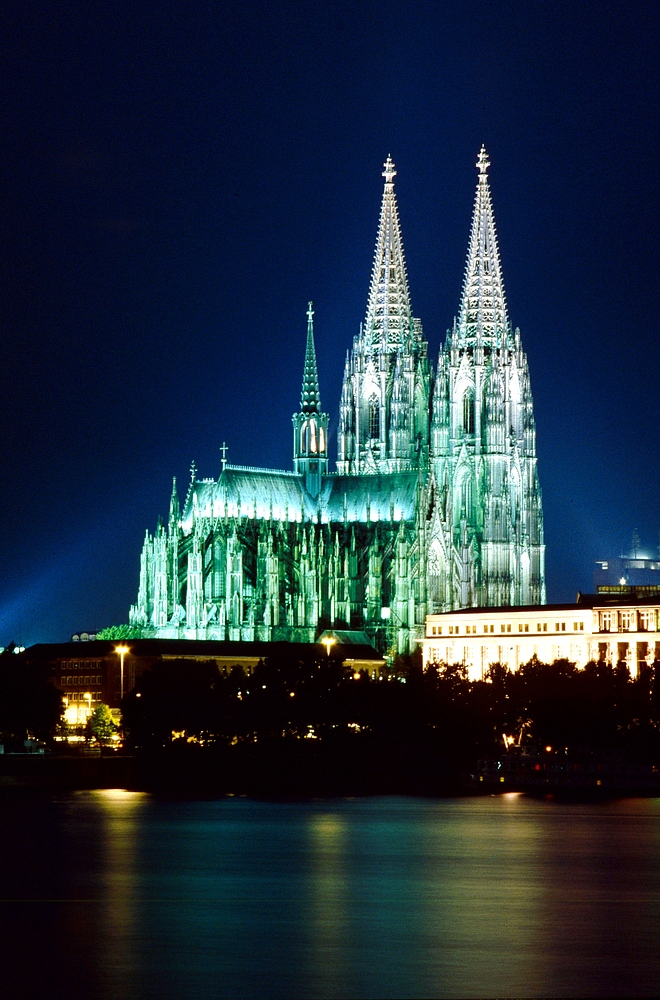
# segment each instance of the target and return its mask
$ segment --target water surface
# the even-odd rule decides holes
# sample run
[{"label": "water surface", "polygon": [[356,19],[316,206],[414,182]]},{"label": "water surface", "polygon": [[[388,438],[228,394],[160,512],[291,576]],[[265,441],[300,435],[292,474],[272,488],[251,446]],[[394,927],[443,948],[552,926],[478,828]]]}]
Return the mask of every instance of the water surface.
[{"label": "water surface", "polygon": [[516,794],[459,800],[377,799],[276,805],[235,798],[212,802],[163,802],[140,793],[107,790],[75,794],[55,800],[0,800],[3,975],[15,995],[120,1000],[244,997],[319,997],[654,996],[660,991],[660,800],[626,800],[608,804],[570,805],[530,800]]}]

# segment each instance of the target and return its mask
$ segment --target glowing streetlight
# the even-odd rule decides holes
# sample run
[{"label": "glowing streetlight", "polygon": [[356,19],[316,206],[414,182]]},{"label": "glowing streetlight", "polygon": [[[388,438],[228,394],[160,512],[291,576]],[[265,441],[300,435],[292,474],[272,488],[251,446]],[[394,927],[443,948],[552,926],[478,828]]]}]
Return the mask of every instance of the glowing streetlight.
[{"label": "glowing streetlight", "polygon": [[115,652],[120,655],[120,700],[123,700],[124,692],[124,658],[126,653],[130,652],[130,648],[123,644],[115,647]]},{"label": "glowing streetlight", "polygon": [[322,639],[321,642],[326,648],[327,655],[329,660],[330,655],[330,651],[331,647],[335,644],[336,640],[334,637],[329,636]]}]

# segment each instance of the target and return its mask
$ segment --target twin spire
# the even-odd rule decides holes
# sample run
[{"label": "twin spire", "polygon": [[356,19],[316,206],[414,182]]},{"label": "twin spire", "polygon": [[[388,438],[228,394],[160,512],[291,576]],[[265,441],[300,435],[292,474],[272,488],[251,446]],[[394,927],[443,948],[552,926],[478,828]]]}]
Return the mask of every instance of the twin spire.
[{"label": "twin spire", "polygon": [[463,287],[459,313],[457,334],[459,342],[467,346],[479,343],[485,346],[497,347],[501,345],[509,327],[496,231],[487,172],[490,165],[485,148],[482,144],[476,165],[479,172]]},{"label": "twin spire", "polygon": [[393,182],[397,172],[389,154],[382,173],[385,181],[364,331],[365,345],[376,348],[381,346],[389,350],[395,350],[405,342],[405,338],[413,329],[409,292],[399,217]]},{"label": "twin spire", "polygon": [[[475,166],[479,172],[457,328],[458,341],[466,346],[479,343],[485,346],[500,347],[509,328],[497,237],[487,172],[490,162],[483,144]],[[385,180],[367,310],[363,335],[367,346],[396,350],[403,345],[408,334],[419,336],[418,326],[412,316],[401,230],[394,187],[395,165],[389,154],[382,173]],[[305,362],[301,400],[301,412],[306,414],[321,413],[321,407],[314,339],[312,302],[308,302],[308,324]]]}]

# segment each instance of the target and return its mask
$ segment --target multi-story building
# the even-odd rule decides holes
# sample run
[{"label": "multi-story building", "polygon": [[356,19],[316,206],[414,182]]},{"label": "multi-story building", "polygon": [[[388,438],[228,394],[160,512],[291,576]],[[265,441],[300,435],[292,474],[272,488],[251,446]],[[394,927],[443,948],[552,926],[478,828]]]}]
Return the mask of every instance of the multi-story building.
[{"label": "multi-story building", "polygon": [[432,370],[421,324],[412,311],[394,183],[396,170],[389,156],[383,168],[384,188],[366,316],[346,361],[339,416],[337,472],[329,472],[328,417],[321,407],[311,304],[308,313],[307,339],[300,410],[293,416],[293,472],[229,465],[224,451],[220,477],[199,479],[194,464],[182,510],[174,484],[168,523],[146,534],[141,558],[139,591],[129,619],[144,635],[165,638],[312,641],[322,628],[367,629],[387,646],[404,652],[423,636],[426,614],[464,607],[545,603],[544,541],[530,377],[519,331],[512,328],[508,317],[487,170],[490,165],[483,147],[477,162],[478,180],[459,315],[440,350],[437,370]]},{"label": "multi-story building", "polygon": [[498,608],[477,608],[427,616],[423,649],[424,664],[464,664],[472,680],[484,679],[491,664],[499,663],[513,670],[535,657],[546,664],[565,658],[583,668],[589,661],[603,661],[614,665],[624,661],[632,674],[638,674],[641,665],[660,660],[660,598],[637,599],[633,596],[578,595],[578,603]]}]

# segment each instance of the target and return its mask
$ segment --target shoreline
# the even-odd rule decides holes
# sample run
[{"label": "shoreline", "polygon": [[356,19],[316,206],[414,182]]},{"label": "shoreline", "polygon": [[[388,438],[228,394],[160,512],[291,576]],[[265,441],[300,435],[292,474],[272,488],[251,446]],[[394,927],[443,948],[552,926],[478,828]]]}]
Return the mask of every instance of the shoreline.
[{"label": "shoreline", "polygon": [[309,801],[313,799],[364,798],[399,796],[439,799],[519,793],[531,797],[570,801],[602,801],[614,799],[660,797],[660,775],[654,774],[645,779],[625,780],[622,775],[555,779],[540,775],[538,780],[479,780],[479,776],[449,762],[419,771],[413,766],[384,769],[372,760],[362,761],[362,768],[347,770],[345,760],[331,761],[321,755],[306,754],[297,759],[283,759],[282,755],[230,755],[225,752],[205,754],[203,750],[194,754],[150,753],[122,754],[7,754],[0,756],[0,796],[15,793],[64,793],[97,789],[122,788],[168,798],[199,799],[238,797],[275,801]]}]

